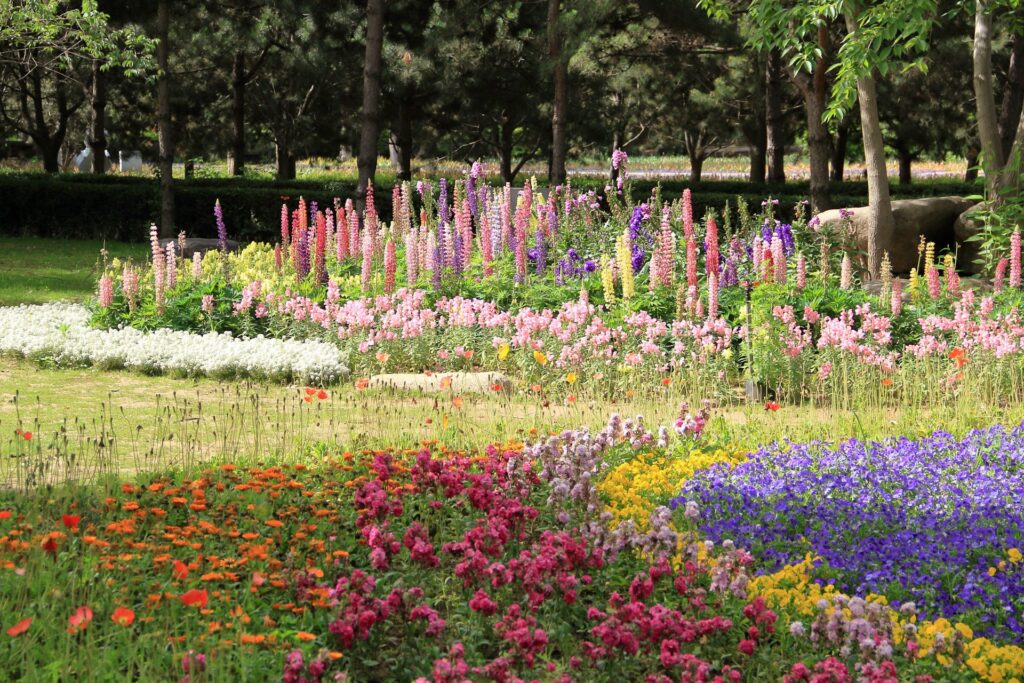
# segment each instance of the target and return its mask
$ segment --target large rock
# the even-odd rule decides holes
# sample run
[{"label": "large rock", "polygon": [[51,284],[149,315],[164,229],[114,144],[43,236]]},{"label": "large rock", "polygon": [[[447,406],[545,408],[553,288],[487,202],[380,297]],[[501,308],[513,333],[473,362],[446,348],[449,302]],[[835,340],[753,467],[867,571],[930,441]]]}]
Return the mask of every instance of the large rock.
[{"label": "large rock", "polygon": [[958,245],[958,262],[961,268],[973,274],[979,270],[975,260],[978,256],[978,248],[976,243],[967,240],[979,233],[983,224],[976,211],[985,208],[985,203],[981,202],[971,207],[962,213],[958,217],[954,225],[955,238]]},{"label": "large rock", "polygon": [[[946,196],[892,201],[895,228],[891,247],[889,251],[892,268],[895,273],[906,273],[918,265],[918,245],[921,235],[929,242],[934,242],[938,249],[954,246],[955,242],[954,225],[958,217],[972,205],[972,201],[956,196]],[[852,214],[851,219],[859,249],[866,250],[869,224],[869,207],[856,207],[844,210]],[[817,215],[821,225],[829,225],[836,231],[841,228],[843,219],[839,209],[833,209]]]},{"label": "large rock", "polygon": [[[209,238],[198,238],[190,237],[185,239],[184,250],[179,250],[177,239],[172,239],[168,238],[160,240],[161,246],[166,250],[169,244],[173,244],[176,251],[180,251],[179,256],[186,259],[191,259],[195,253],[205,254],[208,251],[214,251],[219,249],[219,243],[217,239]],[[227,240],[226,245],[228,252],[234,252],[240,250],[240,245],[237,241],[231,240]]]},{"label": "large rock", "polygon": [[374,375],[369,380],[369,388],[385,388],[431,392],[450,391],[455,394],[495,392],[497,386],[503,392],[511,391],[513,385],[508,377],[498,372],[454,372],[450,373],[397,373]]}]

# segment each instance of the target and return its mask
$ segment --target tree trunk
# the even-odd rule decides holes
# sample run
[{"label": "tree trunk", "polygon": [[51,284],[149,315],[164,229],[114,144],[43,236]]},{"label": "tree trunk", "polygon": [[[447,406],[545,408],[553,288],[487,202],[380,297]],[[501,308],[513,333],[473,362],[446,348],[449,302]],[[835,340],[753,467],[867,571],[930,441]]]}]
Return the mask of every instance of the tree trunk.
[{"label": "tree trunk", "polygon": [[91,130],[88,142],[92,158],[92,173],[97,174],[104,174],[106,170],[106,157],[107,141],[105,135],[105,119],[106,91],[105,76],[100,68],[100,63],[97,59],[92,65],[91,110]]},{"label": "tree trunk", "polygon": [[[764,140],[756,140],[750,146],[750,167],[749,178],[751,183],[758,184],[764,184],[766,179],[766,152]],[[761,128],[762,134],[765,128]]]},{"label": "tree trunk", "polygon": [[232,108],[233,130],[232,157],[228,174],[235,176],[243,176],[246,152],[245,129],[245,89],[246,85],[245,62],[245,53],[240,50],[235,54],[232,72]]},{"label": "tree trunk", "polygon": [[173,170],[174,150],[171,126],[170,95],[169,48],[170,0],[159,0],[157,11],[157,41],[156,53],[159,72],[157,83],[157,112],[161,198],[161,210],[160,237],[171,238],[175,237],[174,218],[174,199]]},{"label": "tree trunk", "polygon": [[286,134],[278,134],[275,140],[275,154],[276,178],[280,180],[289,180],[295,178],[295,164],[291,154],[289,139]]},{"label": "tree trunk", "polygon": [[841,121],[837,127],[837,134],[832,149],[832,153],[830,163],[830,177],[833,182],[842,182],[844,178],[847,145],[851,126],[848,115]]},{"label": "tree trunk", "polygon": [[822,120],[826,103],[815,94],[814,89],[808,88],[803,91],[808,131],[808,149],[810,172],[810,188],[812,212],[819,213],[831,207],[829,176],[830,136],[827,128]]},{"label": "tree trunk", "polygon": [[972,147],[967,150],[965,159],[967,168],[966,169],[964,177],[964,182],[968,183],[972,183],[976,181],[978,177],[978,171],[979,151],[975,148]]},{"label": "tree trunk", "polygon": [[[868,183],[869,215],[868,242],[867,247],[869,276],[879,278],[882,253],[891,249],[891,242],[895,227],[891,204],[883,139],[878,111],[875,77],[868,75],[857,79],[858,100],[860,109],[862,134]],[[845,16],[848,31],[852,34],[857,30],[856,10],[849,10]]]},{"label": "tree trunk", "polygon": [[514,183],[514,176],[512,167],[513,153],[513,136],[514,130],[511,123],[506,122],[500,125],[499,133],[500,145],[500,170],[503,183]]},{"label": "tree trunk", "polygon": [[992,58],[993,18],[991,13],[990,0],[976,0],[975,28],[973,52],[973,81],[976,103],[976,116],[981,147],[982,162],[987,172],[986,183],[991,191],[995,189],[998,175],[1004,164],[996,113],[992,66]]},{"label": "tree trunk", "polygon": [[399,171],[398,177],[402,180],[411,180],[412,140],[412,106],[409,97],[403,97],[398,104],[398,120],[397,130],[393,135],[393,142],[398,151]]},{"label": "tree trunk", "polygon": [[57,173],[60,171],[59,154],[61,143],[50,140],[48,144],[41,146],[40,150],[43,158],[43,168],[46,173]]},{"label": "tree trunk", "polygon": [[366,10],[367,22],[365,45],[362,118],[359,154],[357,162],[359,177],[357,189],[357,200],[360,213],[364,205],[367,187],[375,178],[378,149],[379,106],[381,83],[383,28],[383,10],[384,0],[367,0]]},{"label": "tree trunk", "polygon": [[1013,36],[1012,48],[1000,112],[999,129],[1004,161],[1009,159],[1018,121],[1024,108],[1024,35],[1017,33]]},{"label": "tree trunk", "polygon": [[768,183],[785,183],[784,165],[785,149],[785,131],[783,130],[784,118],[782,110],[783,87],[781,58],[777,50],[771,50],[767,56],[765,85],[767,178]]},{"label": "tree trunk", "polygon": [[690,160],[690,179],[692,183],[697,183],[701,182],[702,176],[702,170],[704,159],[702,152],[692,152],[689,154]]},{"label": "tree trunk", "polygon": [[553,69],[554,97],[553,101],[551,166],[549,176],[549,184],[553,187],[564,183],[566,176],[566,119],[568,111],[567,74],[567,66],[562,56],[559,31],[560,0],[548,0],[547,32],[549,57],[552,61]]},{"label": "tree trunk", "polygon": [[904,186],[912,184],[912,167],[913,155],[908,151],[904,149],[897,149],[899,168],[899,184]]}]

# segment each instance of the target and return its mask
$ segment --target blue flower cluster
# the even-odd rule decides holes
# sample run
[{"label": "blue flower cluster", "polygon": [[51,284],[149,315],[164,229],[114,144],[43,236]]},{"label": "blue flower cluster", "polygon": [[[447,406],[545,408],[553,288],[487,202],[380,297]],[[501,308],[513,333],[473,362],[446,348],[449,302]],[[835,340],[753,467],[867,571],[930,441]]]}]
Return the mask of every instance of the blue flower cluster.
[{"label": "blue flower cluster", "polygon": [[759,558],[764,573],[801,561],[808,552],[820,558],[815,570],[816,579],[853,594],[879,593],[896,602],[914,601],[929,617],[960,618],[982,635],[1016,642],[1024,638],[1024,517],[1024,423],[1010,431],[1000,427],[976,431],[960,440],[940,431],[918,441],[904,438],[869,443],[853,440],[840,443],[779,444],[761,449],[735,468],[719,465],[694,475],[671,505],[678,508],[693,500],[700,506],[702,533],[715,542],[730,539]]}]

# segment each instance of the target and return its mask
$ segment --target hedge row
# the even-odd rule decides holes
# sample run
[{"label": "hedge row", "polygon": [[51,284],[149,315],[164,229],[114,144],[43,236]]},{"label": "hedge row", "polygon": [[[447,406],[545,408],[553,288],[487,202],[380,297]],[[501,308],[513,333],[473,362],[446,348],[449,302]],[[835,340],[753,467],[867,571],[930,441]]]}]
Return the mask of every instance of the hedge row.
[{"label": "hedge row", "polygon": [[[0,174],[0,234],[8,235],[141,241],[147,238],[149,224],[160,217],[159,182],[148,178],[114,176],[18,174]],[[279,231],[280,206],[284,197],[294,200],[300,195],[324,205],[336,197],[347,198],[355,195],[354,181],[274,181],[207,178],[176,182],[176,216],[178,225],[191,235],[208,237],[216,234],[212,210],[215,200],[220,199],[231,238],[242,240],[273,240]],[[676,199],[688,185],[693,192],[695,215],[703,215],[708,208],[720,211],[727,201],[734,204],[737,195],[741,195],[756,208],[764,197],[773,196],[789,207],[808,196],[807,182],[763,187],[740,181],[715,181],[692,184],[674,180],[661,182],[663,199]],[[977,194],[979,186],[959,183],[929,181],[907,186],[893,186],[894,197],[909,197]],[[846,181],[833,185],[833,198],[837,206],[857,206],[866,203],[866,184]],[[650,195],[657,182],[637,181],[631,185],[637,200]],[[383,220],[390,220],[390,193],[383,192],[379,207]],[[574,186],[603,189],[604,181],[574,179]]]}]

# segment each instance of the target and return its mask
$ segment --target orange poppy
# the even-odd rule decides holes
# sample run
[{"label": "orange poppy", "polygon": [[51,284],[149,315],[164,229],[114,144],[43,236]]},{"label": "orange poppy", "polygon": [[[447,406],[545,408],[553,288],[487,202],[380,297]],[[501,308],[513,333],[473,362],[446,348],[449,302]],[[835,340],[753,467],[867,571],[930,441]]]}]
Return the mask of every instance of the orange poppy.
[{"label": "orange poppy", "polygon": [[93,619],[93,611],[87,606],[81,606],[69,617],[67,633],[73,633],[83,631]]},{"label": "orange poppy", "polygon": [[440,388],[443,390],[447,390],[451,388],[452,382],[452,377],[443,377],[440,382]]},{"label": "orange poppy", "polygon": [[892,386],[894,381],[890,378],[883,378],[880,383],[884,386]]},{"label": "orange poppy", "polygon": [[296,638],[302,641],[311,641],[315,640],[317,636],[313,633],[302,631],[296,632]]},{"label": "orange poppy", "polygon": [[361,378],[356,381],[355,385],[357,390],[363,390],[367,388],[369,384],[369,379],[365,378]]},{"label": "orange poppy", "polygon": [[208,591],[205,589],[191,589],[180,596],[179,598],[182,603],[187,606],[198,606],[202,608],[206,607],[208,603]]},{"label": "orange poppy", "polygon": [[575,394],[570,394],[566,397],[566,401],[571,404],[576,402],[577,398]]},{"label": "orange poppy", "polygon": [[460,409],[463,404],[463,400],[461,396],[454,396],[452,399],[452,403],[455,408]]},{"label": "orange poppy", "polygon": [[20,621],[6,631],[7,635],[11,637],[15,637],[27,631],[32,622],[32,618],[27,618]]},{"label": "orange poppy", "polygon": [[115,608],[111,618],[113,622],[123,627],[131,626],[135,619],[135,614],[133,610],[124,607]]}]

